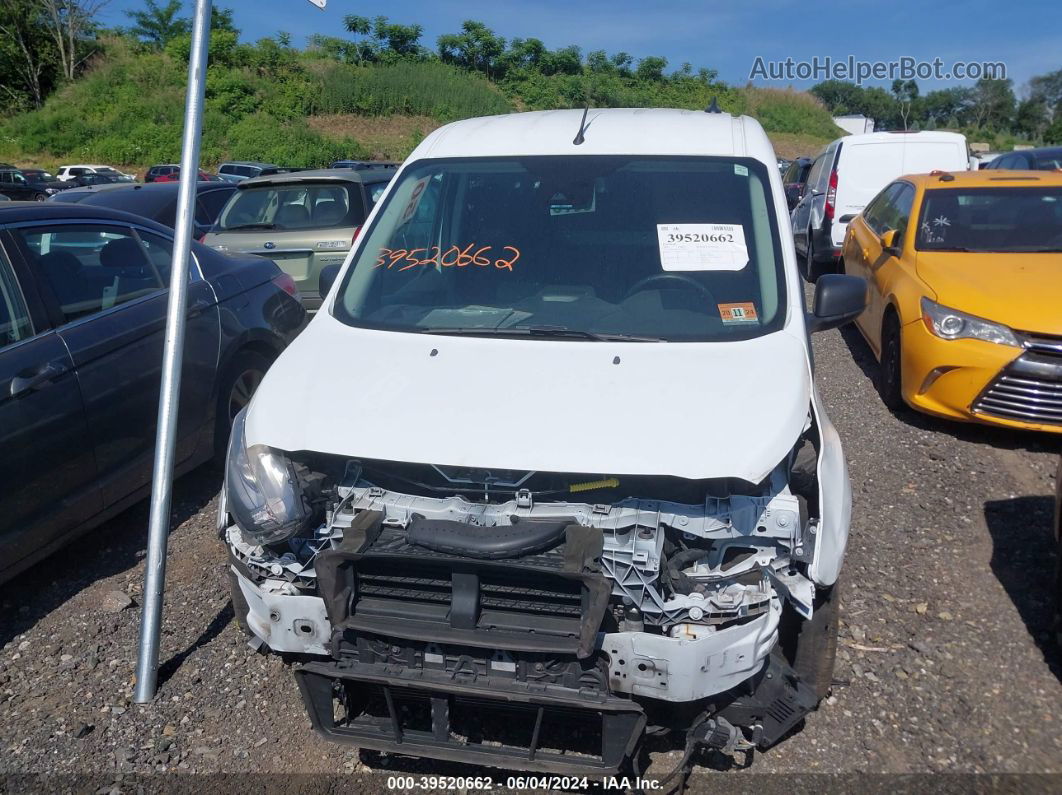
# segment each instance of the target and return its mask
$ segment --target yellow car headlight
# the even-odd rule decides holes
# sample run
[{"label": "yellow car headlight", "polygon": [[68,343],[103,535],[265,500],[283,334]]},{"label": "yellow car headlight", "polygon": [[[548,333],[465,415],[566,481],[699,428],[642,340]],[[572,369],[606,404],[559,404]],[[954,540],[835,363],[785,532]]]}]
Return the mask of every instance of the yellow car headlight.
[{"label": "yellow car headlight", "polygon": [[977,339],[998,344],[1022,348],[1022,344],[1010,328],[936,303],[923,296],[921,300],[922,318],[928,330],[937,337],[948,340],[963,339]]}]

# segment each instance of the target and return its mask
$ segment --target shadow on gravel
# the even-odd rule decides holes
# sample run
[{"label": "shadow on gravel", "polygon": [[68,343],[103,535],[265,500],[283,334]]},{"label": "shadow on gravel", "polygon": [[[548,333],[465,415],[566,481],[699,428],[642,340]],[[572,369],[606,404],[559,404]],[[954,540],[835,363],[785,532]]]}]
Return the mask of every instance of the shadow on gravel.
[{"label": "shadow on gravel", "polygon": [[160,665],[158,672],[157,689],[161,689],[164,684],[177,672],[186,659],[196,651],[217,638],[233,619],[234,615],[232,604],[228,602],[216,615],[205,629],[193,643]]},{"label": "shadow on gravel", "polygon": [[[145,555],[149,502],[145,499],[109,521],[74,540],[54,554],[34,565],[0,587],[0,646],[35,625],[38,620],[61,606],[96,581],[125,571],[135,566]],[[214,497],[221,485],[221,475],[205,465],[178,479],[173,492],[172,511],[176,516],[171,529],[195,514]]]},{"label": "shadow on gravel", "polygon": [[[905,407],[899,411],[892,413],[897,419],[917,429],[932,432],[945,433],[959,440],[973,444],[987,444],[999,449],[1020,450],[1036,453],[1054,453],[1062,449],[1062,439],[1052,434],[951,420],[930,416]],[[877,384],[878,363],[868,344],[854,324],[850,324],[840,329],[841,336],[852,355],[853,359],[873,385]]]},{"label": "shadow on gravel", "polygon": [[1053,529],[1054,501],[1050,496],[1024,496],[1010,499],[987,501],[984,508],[986,523],[993,541],[993,549],[990,566],[1016,607],[1031,636],[1043,654],[1046,662],[1057,677],[1062,680],[1062,656],[1053,636],[1055,585],[1054,581],[1057,547]]}]

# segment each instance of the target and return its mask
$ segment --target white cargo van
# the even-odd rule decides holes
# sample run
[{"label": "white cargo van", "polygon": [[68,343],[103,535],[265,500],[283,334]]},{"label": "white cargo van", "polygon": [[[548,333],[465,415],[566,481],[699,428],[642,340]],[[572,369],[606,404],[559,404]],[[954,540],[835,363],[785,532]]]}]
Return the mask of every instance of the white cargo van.
[{"label": "white cargo van", "polygon": [[807,179],[807,188],[791,215],[794,243],[806,277],[812,282],[823,273],[836,271],[847,225],[846,217],[857,215],[882,188],[899,176],[934,171],[969,171],[969,154],[965,137],[959,133],[933,131],[919,132],[899,131],[846,136],[831,143],[815,160]]},{"label": "white cargo van", "polygon": [[228,545],[234,614],[257,646],[305,656],[297,675],[313,724],[325,737],[366,749],[566,775],[615,775],[636,756],[648,722],[688,733],[688,743],[728,750],[767,747],[784,737],[824,697],[832,680],[838,616],[837,585],[850,523],[850,488],[840,442],[816,390],[808,332],[841,325],[864,311],[865,281],[837,274],[819,280],[812,314],[806,314],[774,151],[755,119],[687,110],[608,109],[515,114],[455,122],[432,133],[411,154],[370,215],[345,262],[321,271],[321,311],[272,368],[233,428],[218,528]]}]

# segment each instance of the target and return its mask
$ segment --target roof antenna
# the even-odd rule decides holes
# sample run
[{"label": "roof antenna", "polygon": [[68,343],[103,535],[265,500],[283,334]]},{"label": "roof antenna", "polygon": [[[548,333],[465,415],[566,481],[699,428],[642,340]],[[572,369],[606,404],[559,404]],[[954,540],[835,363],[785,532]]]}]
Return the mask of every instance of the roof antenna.
[{"label": "roof antenna", "polygon": [[705,110],[706,113],[718,114],[722,112],[717,103],[717,98],[713,96],[709,105]]},{"label": "roof antenna", "polygon": [[586,124],[586,120],[589,108],[589,102],[584,109],[578,133],[577,134],[573,141],[573,145],[580,145],[584,143],[585,139],[584,135]]}]

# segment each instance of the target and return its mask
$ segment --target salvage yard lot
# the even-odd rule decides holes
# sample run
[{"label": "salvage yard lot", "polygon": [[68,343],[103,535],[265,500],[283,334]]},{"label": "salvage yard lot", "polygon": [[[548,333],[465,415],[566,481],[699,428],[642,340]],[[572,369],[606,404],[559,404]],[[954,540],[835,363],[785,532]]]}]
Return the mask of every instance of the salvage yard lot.
[{"label": "salvage yard lot", "polygon": [[[1054,553],[1051,525],[1053,481],[1059,450],[1057,439],[940,422],[911,414],[895,417],[883,407],[873,388],[874,359],[854,329],[815,336],[816,363],[826,406],[845,443],[854,491],[853,527],[844,569],[841,644],[833,695],[797,734],[754,759],[750,772],[1062,772],[1062,667],[1051,633]],[[120,774],[163,771],[353,774],[351,786],[383,788],[366,764],[392,772],[475,774],[483,771],[394,758],[381,760],[321,741],[312,733],[288,665],[277,656],[252,653],[233,621],[224,577],[225,555],[213,529],[219,476],[203,469],[178,482],[174,503],[177,524],[171,538],[158,700],[148,708],[131,704],[147,508],[141,505],[0,588],[0,773],[88,773],[104,785]],[[704,757],[692,776],[692,787],[714,783],[708,776],[741,775],[742,765]],[[659,740],[652,748],[650,776],[668,772],[680,754]],[[124,609],[116,591],[129,594],[136,604]]]}]

